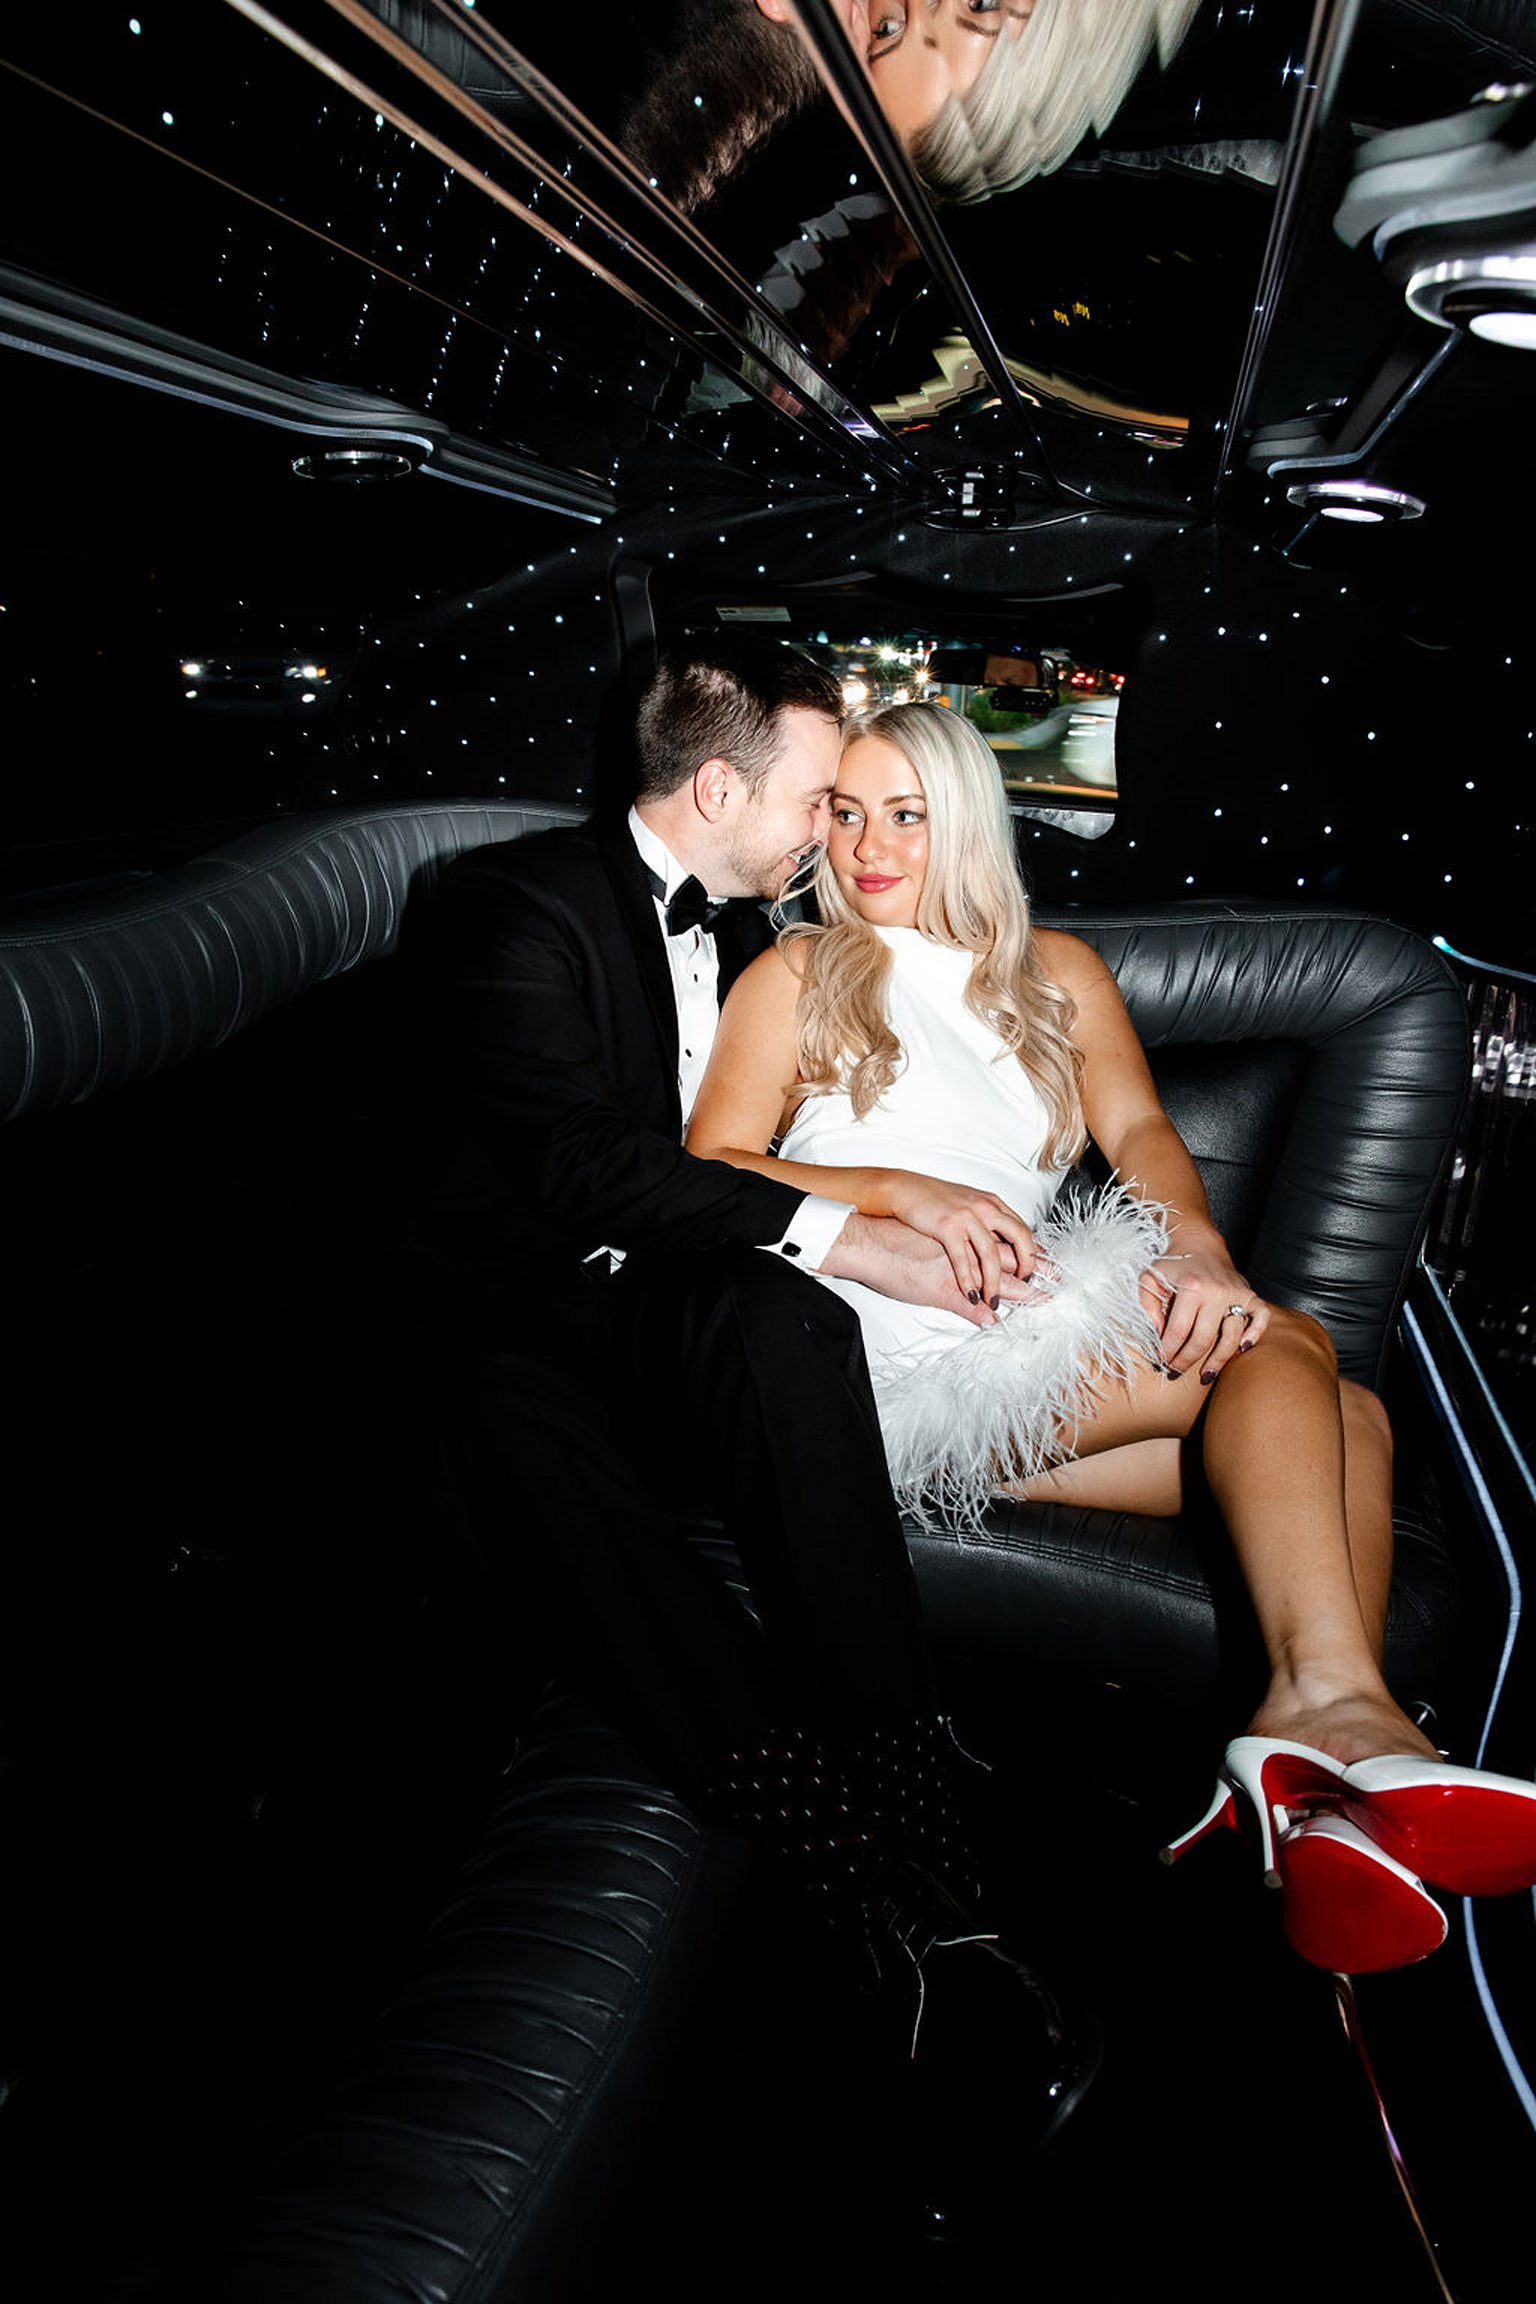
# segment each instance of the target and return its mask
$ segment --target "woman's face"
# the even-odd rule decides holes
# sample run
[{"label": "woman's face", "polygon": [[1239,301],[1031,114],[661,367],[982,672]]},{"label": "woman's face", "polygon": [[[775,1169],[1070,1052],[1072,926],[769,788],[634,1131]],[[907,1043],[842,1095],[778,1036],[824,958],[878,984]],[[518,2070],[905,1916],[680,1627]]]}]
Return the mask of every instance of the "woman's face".
[{"label": "woman's face", "polygon": [[[968,96],[998,38],[1017,39],[1032,11],[1036,0],[838,0],[836,12],[849,40],[867,70],[879,102],[898,138],[911,147],[950,99]],[[799,30],[788,0],[756,0],[763,15]]]},{"label": "woman's face", "polygon": [[868,0],[868,70],[882,109],[897,135],[910,147],[950,99],[968,96],[998,39],[1017,39],[1032,10],[1035,0]]},{"label": "woman's face", "polygon": [[928,844],[927,804],[918,770],[896,746],[876,736],[858,736],[844,748],[831,801],[831,816],[826,845],[827,862],[847,903],[858,916],[875,925],[913,927],[927,870]]}]

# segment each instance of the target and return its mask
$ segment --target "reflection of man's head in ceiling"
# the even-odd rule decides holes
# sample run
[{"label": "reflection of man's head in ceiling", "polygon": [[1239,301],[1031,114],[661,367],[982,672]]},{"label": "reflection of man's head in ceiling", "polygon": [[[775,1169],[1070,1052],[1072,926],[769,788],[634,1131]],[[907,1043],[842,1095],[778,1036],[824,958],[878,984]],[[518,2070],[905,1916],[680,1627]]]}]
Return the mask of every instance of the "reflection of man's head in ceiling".
[{"label": "reflection of man's head in ceiling", "polygon": [[814,62],[797,37],[787,9],[765,0],[680,0],[675,10],[656,12],[667,25],[661,59],[629,111],[621,132],[625,149],[677,207],[689,212],[704,207],[778,126],[821,96],[822,84]]}]

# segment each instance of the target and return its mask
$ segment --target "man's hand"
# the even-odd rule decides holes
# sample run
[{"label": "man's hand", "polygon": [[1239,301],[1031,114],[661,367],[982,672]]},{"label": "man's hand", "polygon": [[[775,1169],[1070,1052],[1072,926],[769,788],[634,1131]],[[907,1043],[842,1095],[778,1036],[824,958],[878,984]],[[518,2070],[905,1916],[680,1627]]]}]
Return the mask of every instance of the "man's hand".
[{"label": "man's hand", "polygon": [[[851,1214],[820,1267],[830,1276],[855,1280],[897,1300],[948,1310],[978,1326],[994,1325],[997,1317],[995,1306],[983,1298],[973,1302],[959,1286],[948,1254],[940,1244],[895,1217],[873,1217]],[[1006,1268],[999,1282],[997,1301],[1027,1301],[1031,1293],[1028,1279]],[[1013,1262],[1011,1251],[1004,1251],[1005,1266]]]},{"label": "man's hand", "polygon": [[938,1243],[948,1256],[959,1290],[973,1302],[1000,1296],[1002,1279],[1009,1273],[1030,1273],[1037,1259],[1033,1232],[1008,1205],[989,1192],[917,1173],[898,1170],[887,1172],[887,1193],[882,1210]]}]

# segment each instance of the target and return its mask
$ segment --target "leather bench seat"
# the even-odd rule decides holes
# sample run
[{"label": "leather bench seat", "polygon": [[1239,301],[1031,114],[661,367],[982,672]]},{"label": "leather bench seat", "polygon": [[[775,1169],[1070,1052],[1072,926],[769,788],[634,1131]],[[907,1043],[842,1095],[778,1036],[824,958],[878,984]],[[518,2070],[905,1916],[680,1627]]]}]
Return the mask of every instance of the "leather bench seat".
[{"label": "leather bench seat", "polygon": [[[712,2019],[711,1954],[755,1902],[741,1848],[695,1828],[595,1722],[543,1707],[550,1666],[530,1628],[479,1609],[404,1470],[419,1434],[348,1423],[348,1372],[364,1342],[412,1321],[420,1279],[400,1245],[411,924],[453,854],[563,818],[564,811],[453,803],[340,812],[248,832],[207,858],[0,923],[0,1158],[18,1223],[10,1264],[11,1539],[0,1577],[7,1646],[17,1957],[0,1980],[0,2156],[31,2190],[31,2228],[57,2258],[52,2292],[99,2304],[269,2304],[558,2297],[583,2276],[580,2240],[611,2249],[631,2150],[652,2134]],[[1388,923],[1284,907],[1175,905],[1057,916],[1108,957],[1254,1286],[1324,1319],[1348,1374],[1393,1388],[1393,1329],[1466,1092],[1468,1034],[1459,991],[1436,953]],[[1173,1522],[999,1504],[974,1538],[910,1531],[940,1657],[964,1698],[997,1691],[1048,1714],[1044,1691],[1131,1691],[1159,1718],[1230,1718],[1252,1664],[1250,1624],[1218,1531],[1198,1508]],[[393,1843],[390,1761],[421,1721],[412,1801],[451,1813],[358,2022],[285,2103],[280,2073],[255,2134],[232,2134],[216,2208],[154,2220],[143,2207],[177,2121],[196,2132],[199,2102],[172,2103],[178,2071],[217,2067],[232,2090],[286,1981],[264,1936],[260,1883],[280,1876],[295,1988],[305,1988],[305,1870],[272,1854],[284,1805],[308,1800],[318,1850],[364,1795],[380,1823],[346,1890],[365,1927],[372,1866]],[[1434,1694],[1455,1659],[1460,1558],[1408,1446],[1391,1656],[1404,1695]],[[78,2175],[100,2148],[91,2059],[121,2075],[141,2052],[146,2080],[87,2209]],[[488,1741],[516,1762],[484,1788]],[[399,1863],[416,1862],[401,1803]]]},{"label": "leather bench seat", "polygon": [[615,2276],[613,2226],[643,2217],[643,2190],[657,2169],[643,2148],[691,2070],[685,2042],[727,2011],[719,1948],[751,1868],[747,1844],[723,1832],[704,1833],[611,1731],[557,1691],[539,1709],[419,1942],[410,1948],[341,2072],[215,2234],[180,2266],[163,2294],[173,2304],[334,2304],[337,2298],[587,2298]]}]

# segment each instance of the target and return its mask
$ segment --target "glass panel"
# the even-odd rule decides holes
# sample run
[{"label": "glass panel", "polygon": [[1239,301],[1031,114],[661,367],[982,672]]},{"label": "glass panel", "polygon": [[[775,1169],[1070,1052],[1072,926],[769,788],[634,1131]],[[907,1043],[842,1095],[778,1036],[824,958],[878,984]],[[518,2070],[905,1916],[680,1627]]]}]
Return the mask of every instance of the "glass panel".
[{"label": "glass panel", "polygon": [[1531,1179],[1536,1173],[1536,980],[1451,956],[1466,975],[1473,1037],[1473,1088],[1429,1255],[1528,1462],[1536,1461],[1536,1278],[1529,1255]]},{"label": "glass panel", "polygon": [[1015,813],[1044,821],[1084,838],[1099,838],[1112,828],[1116,795],[1115,726],[1125,674],[1112,665],[1082,657],[1063,642],[971,637],[958,633],[875,626],[854,636],[834,636],[824,627],[796,627],[785,610],[785,634],[839,674],[849,711],[870,711],[915,699],[935,700],[963,714],[983,733],[996,754]]}]

